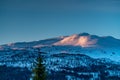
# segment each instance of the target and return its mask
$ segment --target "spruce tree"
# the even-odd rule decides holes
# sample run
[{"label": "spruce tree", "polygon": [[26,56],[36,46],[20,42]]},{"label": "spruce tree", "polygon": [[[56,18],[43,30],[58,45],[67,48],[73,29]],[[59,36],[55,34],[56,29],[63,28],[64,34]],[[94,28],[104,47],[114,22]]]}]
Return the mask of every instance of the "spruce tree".
[{"label": "spruce tree", "polygon": [[43,61],[41,56],[40,55],[37,59],[37,61],[35,69],[33,70],[34,76],[33,75],[33,80],[46,80],[46,75],[45,68],[43,64]]}]

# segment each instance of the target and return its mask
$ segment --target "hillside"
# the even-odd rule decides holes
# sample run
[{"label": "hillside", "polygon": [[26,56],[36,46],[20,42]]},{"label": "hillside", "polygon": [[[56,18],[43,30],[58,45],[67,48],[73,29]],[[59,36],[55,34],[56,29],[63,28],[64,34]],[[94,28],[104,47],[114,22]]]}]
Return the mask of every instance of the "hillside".
[{"label": "hillside", "polygon": [[[20,42],[9,44],[1,45],[0,48],[0,72],[2,72],[1,76],[0,74],[0,79],[5,80],[22,80],[29,80],[32,74],[31,73],[31,72],[34,67],[35,61],[38,56],[38,54],[41,54],[43,57],[44,62],[48,76],[47,75],[48,80],[82,80],[80,79],[87,80],[108,80],[110,79],[115,80],[119,80],[120,78],[120,40],[109,36],[105,37],[100,37],[95,35],[91,35],[87,33],[82,33],[80,34],[76,34],[69,36],[60,37],[43,40],[36,41],[30,42]],[[20,78],[16,78],[17,75],[18,77],[23,76]]]}]

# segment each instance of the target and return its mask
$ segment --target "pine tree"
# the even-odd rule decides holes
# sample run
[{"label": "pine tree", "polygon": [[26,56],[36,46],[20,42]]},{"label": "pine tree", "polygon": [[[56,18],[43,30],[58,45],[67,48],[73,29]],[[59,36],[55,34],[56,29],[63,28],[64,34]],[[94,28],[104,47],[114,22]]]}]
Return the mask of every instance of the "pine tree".
[{"label": "pine tree", "polygon": [[42,57],[40,55],[37,60],[36,66],[37,67],[33,70],[34,74],[33,80],[46,80],[46,74],[44,65],[42,64],[43,62]]}]

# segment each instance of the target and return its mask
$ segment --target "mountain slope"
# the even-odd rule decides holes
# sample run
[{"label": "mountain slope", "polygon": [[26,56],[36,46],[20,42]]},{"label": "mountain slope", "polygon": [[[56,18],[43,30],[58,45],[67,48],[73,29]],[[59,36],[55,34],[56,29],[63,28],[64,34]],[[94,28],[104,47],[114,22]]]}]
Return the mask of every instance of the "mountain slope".
[{"label": "mountain slope", "polygon": [[[24,50],[12,50],[4,51],[2,55],[0,55],[0,65],[6,65],[6,67],[1,67],[0,71],[5,71],[2,69],[6,68],[6,70],[10,70],[12,71],[11,74],[20,77],[18,76],[24,76],[21,78],[17,78],[14,76],[9,76],[7,75],[11,73],[6,72],[8,73],[3,72],[8,76],[6,76],[2,74],[0,75],[0,79],[7,80],[7,79],[12,80],[14,79],[18,80],[23,79],[21,80],[29,80],[31,74],[31,70],[32,70],[34,66],[35,60],[38,56],[39,52],[43,57],[44,62],[47,72],[48,76],[48,80],[74,80],[76,79],[81,80],[79,79],[87,80],[92,79],[90,80],[95,80],[95,79],[99,80],[100,77],[104,75],[105,80],[108,79],[113,76],[120,76],[120,63],[117,63],[108,59],[95,59],[88,56],[84,54],[77,54],[65,53],[61,53],[53,54],[49,55],[49,53],[41,52],[40,53],[40,49],[36,48],[38,49]],[[24,72],[24,75],[20,74]],[[116,79],[119,80],[119,77]],[[7,77],[9,78],[6,79],[6,77]],[[17,73],[18,72],[19,72],[21,73]],[[24,77],[25,75],[26,77]],[[27,77],[27,79],[25,78]],[[110,74],[107,74],[108,73]],[[5,77],[2,77],[3,76]]]},{"label": "mountain slope", "polygon": [[76,34],[66,37],[58,42],[54,44],[57,45],[71,45],[75,46],[90,47],[120,47],[120,40],[114,38],[110,36],[102,37],[97,36],[95,35],[91,35],[87,33],[83,33],[79,34]]},{"label": "mountain slope", "polygon": [[[10,80],[14,80],[12,79],[18,80],[29,80],[29,79],[32,74],[31,73],[32,70],[35,66],[35,61],[38,56],[38,54],[41,54],[43,57],[44,62],[48,76],[47,75],[48,80],[111,80],[109,79],[116,80],[120,80],[120,40],[109,36],[104,37],[100,37],[95,35],[91,35],[87,33],[83,33],[79,34],[76,34],[69,36],[60,37],[43,40],[30,42],[22,42],[9,44],[1,45],[0,48],[0,72],[3,72],[1,73],[6,74],[6,76],[1,74],[0,77],[0,79],[5,80],[9,79]],[[14,76],[13,75],[19,76],[22,76],[21,79],[19,77],[19,79]],[[3,69],[6,69],[7,71],[6,73]],[[11,70],[13,72],[9,73],[7,73]],[[13,76],[7,76],[11,74]],[[21,74],[24,73],[23,75]]]},{"label": "mountain slope", "polygon": [[38,46],[38,47],[44,45],[50,45],[54,44],[54,43],[59,41],[63,39],[63,37],[56,37],[58,38],[54,38],[42,40],[29,42],[21,42],[13,43],[5,44],[0,46],[1,49],[14,48],[27,48],[31,47]]},{"label": "mountain slope", "polygon": [[22,48],[35,47],[33,46],[38,47],[45,46],[48,45],[46,46],[55,45],[57,46],[58,45],[63,45],[61,46],[68,45],[74,46],[89,47],[106,47],[104,48],[113,47],[120,47],[120,40],[118,39],[112,38],[114,37],[108,36],[100,37],[95,35],[91,35],[87,33],[82,33],[78,34],[75,34],[70,36],[66,36],[54,38],[42,40],[30,42],[21,42],[13,43],[2,45],[1,44],[0,49],[11,48]]}]

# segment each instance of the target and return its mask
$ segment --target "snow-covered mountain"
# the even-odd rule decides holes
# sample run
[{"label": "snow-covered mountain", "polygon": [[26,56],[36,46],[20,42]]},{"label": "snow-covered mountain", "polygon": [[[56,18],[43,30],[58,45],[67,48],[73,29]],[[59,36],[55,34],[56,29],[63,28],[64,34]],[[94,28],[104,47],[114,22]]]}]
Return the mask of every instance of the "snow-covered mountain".
[{"label": "snow-covered mountain", "polygon": [[91,35],[87,33],[81,33],[79,34],[74,34],[70,36],[66,36],[53,38],[49,39],[42,40],[30,42],[23,42],[11,43],[3,45],[0,46],[0,49],[9,48],[19,48],[34,47],[39,47],[44,46],[48,45],[46,46],[55,45],[63,45],[61,46],[66,45],[76,46],[87,47],[107,47],[105,48],[112,47],[120,47],[120,40],[118,39],[116,39],[110,36],[102,36],[102,37],[94,35]]},{"label": "snow-covered mountain", "polygon": [[[101,75],[105,78],[104,80],[109,80],[110,78],[113,80],[112,78],[116,78],[115,80],[119,80],[120,78],[120,40],[118,39],[116,39],[110,36],[102,37],[94,35],[91,35],[87,33],[79,33],[81,34],[76,34],[69,36],[58,37],[54,38],[37,41],[29,42],[21,42],[13,43],[2,45],[0,47],[0,65],[2,66],[0,70],[2,70],[4,75],[5,70],[4,72],[2,69],[4,66],[8,71],[9,69],[9,68],[13,70],[14,69],[19,72],[22,73],[26,72],[27,79],[23,77],[20,80],[29,80],[31,73],[32,68],[33,70],[35,60],[38,56],[39,52],[43,57],[45,66],[48,73],[48,80],[94,80],[102,80],[101,77]],[[8,80],[19,80],[18,78],[11,78],[13,77],[6,78],[2,76],[0,76],[1,79]],[[20,74],[17,75],[15,71],[14,70],[13,74],[19,77],[22,75]],[[102,75],[103,73],[105,76]]]},{"label": "snow-covered mountain", "polygon": [[81,54],[82,53],[91,57],[96,58],[108,58],[115,61],[120,61],[120,40],[118,39],[116,39],[110,36],[102,36],[102,37],[94,35],[91,35],[87,33],[81,33],[79,34],[74,34],[70,36],[66,36],[53,38],[49,39],[42,40],[30,42],[21,42],[13,43],[2,45],[0,46],[0,50],[5,50],[9,49],[18,50],[27,49],[27,50],[31,48],[43,48],[41,49],[45,52],[51,53],[50,54],[63,52],[68,53],[72,53],[76,54],[77,53]]},{"label": "snow-covered mountain", "polygon": [[39,47],[47,45],[51,45],[54,44],[54,43],[59,41],[63,39],[63,37],[56,37],[58,38],[54,38],[42,40],[29,42],[19,42],[6,44],[0,46],[0,49],[15,48],[20,48],[18,49],[23,48],[36,47],[34,46],[38,47],[37,46]]},{"label": "snow-covered mountain", "polygon": [[88,47],[120,47],[120,40],[114,38],[110,36],[102,37],[97,36],[95,35],[91,35],[87,33],[82,33],[80,34],[76,34],[66,37],[58,42],[54,43],[56,45],[71,45],[75,46]]}]

